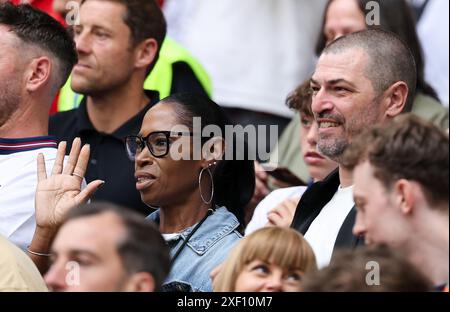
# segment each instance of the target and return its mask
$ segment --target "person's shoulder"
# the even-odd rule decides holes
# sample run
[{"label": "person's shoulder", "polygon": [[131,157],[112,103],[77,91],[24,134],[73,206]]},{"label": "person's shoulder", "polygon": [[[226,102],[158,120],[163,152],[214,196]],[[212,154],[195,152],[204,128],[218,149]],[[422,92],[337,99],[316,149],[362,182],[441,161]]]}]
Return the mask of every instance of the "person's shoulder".
[{"label": "person's shoulder", "polygon": [[56,136],[58,140],[65,139],[66,135],[74,133],[76,128],[77,118],[77,109],[73,109],[68,111],[60,112],[53,115],[49,118],[49,134]]},{"label": "person's shoulder", "polygon": [[412,109],[412,113],[424,119],[433,123],[437,126],[444,130],[447,130],[449,126],[449,110],[445,107],[438,101],[432,97],[418,92],[415,98]]},{"label": "person's shoulder", "polygon": [[76,118],[76,115],[77,109],[73,109],[71,110],[55,113],[54,115],[50,116],[50,123],[52,123],[61,120],[66,120]]},{"label": "person's shoulder", "polygon": [[421,117],[430,121],[434,121],[432,118],[437,115],[440,116],[445,116],[448,118],[449,113],[447,108],[442,105],[439,101],[432,97],[423,93],[419,92],[415,96],[412,108],[412,113],[416,114]]},{"label": "person's shoulder", "polygon": [[6,238],[0,235],[0,291],[47,291],[45,284],[39,272],[29,257],[21,250]]},{"label": "person's shoulder", "polygon": [[220,231],[226,229],[230,232],[234,230],[239,227],[239,222],[234,214],[225,207],[223,206],[221,207],[216,207],[213,212],[206,220],[205,225],[208,227],[212,227],[211,231]]},{"label": "person's shoulder", "polygon": [[77,118],[77,109],[61,112],[59,112],[49,117],[49,128],[50,134],[53,130],[60,129],[66,127],[68,126],[66,125],[72,125],[76,122]]},{"label": "person's shoulder", "polygon": [[14,259],[13,252],[14,245],[6,238],[4,236],[0,235],[0,254],[2,255],[0,258],[0,267],[4,267],[5,262],[8,262]]},{"label": "person's shoulder", "polygon": [[235,215],[231,212],[225,207],[217,207],[214,211],[205,221],[199,230],[199,235],[196,235],[191,241],[198,241],[199,244],[204,244],[206,249],[211,248],[219,242],[221,242],[220,245],[226,244],[227,246],[230,242],[234,242],[242,237],[238,230],[240,224]]}]

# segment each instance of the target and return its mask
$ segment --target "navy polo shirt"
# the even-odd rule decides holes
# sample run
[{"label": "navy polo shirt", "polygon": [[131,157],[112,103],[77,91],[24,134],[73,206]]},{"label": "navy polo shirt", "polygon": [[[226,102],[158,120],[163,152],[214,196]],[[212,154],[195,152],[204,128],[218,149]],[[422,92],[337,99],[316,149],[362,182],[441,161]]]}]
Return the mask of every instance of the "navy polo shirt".
[{"label": "navy polo shirt", "polygon": [[77,109],[58,113],[50,118],[49,127],[49,133],[57,138],[58,142],[63,141],[67,142],[67,154],[69,153],[74,138],[80,137],[83,144],[90,143],[91,153],[90,160],[85,177],[88,183],[99,178],[107,182],[93,194],[92,201],[107,201],[119,204],[146,215],[154,211],[144,204],[141,200],[139,192],[135,189],[134,166],[134,162],[129,159],[126,152],[123,138],[128,135],[137,134],[141,127],[144,115],[153,105],[159,101],[159,96],[158,92],[152,91],[145,91],[150,100],[146,107],[112,133],[110,134],[100,132],[95,129],[87,114],[86,96],[82,101]]}]

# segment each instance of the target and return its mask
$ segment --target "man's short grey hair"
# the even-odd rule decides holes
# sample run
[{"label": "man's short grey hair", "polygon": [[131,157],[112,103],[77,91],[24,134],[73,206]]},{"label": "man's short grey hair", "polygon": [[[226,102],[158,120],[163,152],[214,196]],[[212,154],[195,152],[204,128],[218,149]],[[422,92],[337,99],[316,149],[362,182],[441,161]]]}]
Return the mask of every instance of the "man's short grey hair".
[{"label": "man's short grey hair", "polygon": [[322,54],[333,54],[340,53],[349,49],[354,49],[361,48],[368,54],[369,61],[365,69],[365,75],[370,80],[375,91],[379,93],[383,92],[395,83],[399,81],[405,82],[408,87],[408,95],[406,104],[403,111],[407,112],[411,111],[413,101],[415,96],[416,82],[417,77],[415,61],[412,53],[406,44],[396,35],[390,32],[378,29],[370,29],[353,33],[339,38],[332,42],[323,50]]}]

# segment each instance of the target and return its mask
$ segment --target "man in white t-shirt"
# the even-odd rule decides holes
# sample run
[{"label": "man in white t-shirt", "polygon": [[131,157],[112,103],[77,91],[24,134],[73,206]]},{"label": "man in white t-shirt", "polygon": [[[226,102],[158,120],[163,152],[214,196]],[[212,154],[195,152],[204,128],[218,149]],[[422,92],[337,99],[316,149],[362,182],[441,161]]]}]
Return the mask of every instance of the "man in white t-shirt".
[{"label": "man in white t-shirt", "polygon": [[37,183],[36,162],[38,153],[43,153],[46,161],[46,168],[52,169],[56,154],[56,142],[50,137],[32,137],[34,138],[16,139],[8,139],[0,138],[0,234],[6,237],[22,249],[25,250],[30,243],[35,229],[35,222],[34,199]]},{"label": "man in white t-shirt", "polygon": [[366,30],[342,37],[331,43],[322,52],[311,80],[311,88],[313,92],[312,110],[319,127],[318,151],[339,164],[339,169],[328,176],[324,181],[313,184],[303,195],[297,207],[292,226],[303,234],[314,250],[319,267],[327,266],[336,247],[352,247],[362,242],[361,237],[353,236],[352,231],[356,215],[352,193],[352,175],[342,164],[343,153],[354,137],[368,126],[388,120],[411,108],[416,82],[414,59],[408,48],[395,35],[379,30]]},{"label": "man in white t-shirt", "polygon": [[34,198],[37,182],[37,155],[42,152],[47,162],[47,168],[51,170],[56,154],[56,141],[48,135],[48,114],[52,101],[60,87],[64,84],[77,58],[74,43],[67,31],[54,19],[42,12],[25,5],[14,6],[8,3],[0,5],[0,84],[0,233],[24,250],[29,245],[35,231],[35,215]]}]

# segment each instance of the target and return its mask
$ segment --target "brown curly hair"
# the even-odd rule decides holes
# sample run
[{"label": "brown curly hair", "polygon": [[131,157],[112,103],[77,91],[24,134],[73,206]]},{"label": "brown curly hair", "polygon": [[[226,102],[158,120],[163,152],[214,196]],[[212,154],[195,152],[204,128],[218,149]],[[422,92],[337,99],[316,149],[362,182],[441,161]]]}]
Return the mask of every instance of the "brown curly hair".
[{"label": "brown curly hair", "polygon": [[307,117],[313,117],[313,113],[311,108],[312,100],[312,94],[310,86],[310,80],[308,79],[300,85],[291,93],[289,95],[286,100],[286,105],[290,108],[295,110],[299,112],[303,115]]},{"label": "brown curly hair", "polygon": [[386,123],[377,125],[365,131],[353,141],[344,153],[342,165],[351,170],[359,164],[367,160],[374,169],[374,174],[388,190],[396,180],[407,179],[419,182],[430,205],[438,207],[442,206],[448,209],[449,193],[449,139],[447,134],[432,124],[412,114],[403,114]]}]

